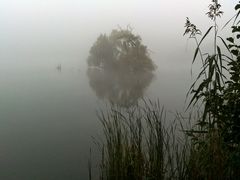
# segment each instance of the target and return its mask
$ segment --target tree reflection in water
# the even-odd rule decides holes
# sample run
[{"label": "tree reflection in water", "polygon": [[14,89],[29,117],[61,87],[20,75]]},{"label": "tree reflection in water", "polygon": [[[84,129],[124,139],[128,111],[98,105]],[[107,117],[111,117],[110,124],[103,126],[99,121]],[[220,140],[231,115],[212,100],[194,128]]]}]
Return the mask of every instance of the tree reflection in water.
[{"label": "tree reflection in water", "polygon": [[96,93],[97,96],[102,99],[108,99],[112,103],[117,104],[121,106],[128,107],[136,103],[137,103],[138,99],[143,97],[144,93],[146,89],[150,84],[154,76],[153,72],[156,67],[150,57],[146,46],[142,45],[140,36],[133,35],[130,29],[125,30],[113,30],[110,36],[104,35],[100,35],[90,50],[90,53],[88,59],[88,67],[87,74],[89,78],[89,83],[91,87]]}]

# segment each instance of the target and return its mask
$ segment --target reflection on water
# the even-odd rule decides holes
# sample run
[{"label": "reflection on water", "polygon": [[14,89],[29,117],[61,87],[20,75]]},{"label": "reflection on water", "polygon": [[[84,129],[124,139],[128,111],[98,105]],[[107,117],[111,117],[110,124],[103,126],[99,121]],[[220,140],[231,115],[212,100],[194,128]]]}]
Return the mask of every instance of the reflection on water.
[{"label": "reflection on water", "polygon": [[150,84],[153,78],[153,73],[149,72],[141,72],[136,73],[130,72],[127,73],[110,71],[104,71],[103,69],[97,68],[88,68],[87,74],[89,78],[89,83],[91,87],[95,92],[97,96],[101,99],[108,99],[111,103],[115,103],[122,106],[129,106],[135,104],[139,98],[143,97],[144,93],[144,91]]},{"label": "reflection on water", "polygon": [[89,82],[91,87],[96,93],[97,96],[102,99],[108,99],[112,103],[127,107],[132,105],[136,103],[139,98],[143,97],[144,91],[149,85],[153,78],[153,71],[155,70],[155,66],[148,52],[147,46],[143,45],[141,41],[141,37],[132,33],[131,29],[127,28],[129,29],[123,30],[113,30],[109,36],[101,34],[91,48],[89,56],[87,60],[89,68],[88,66],[87,74],[89,78]]}]

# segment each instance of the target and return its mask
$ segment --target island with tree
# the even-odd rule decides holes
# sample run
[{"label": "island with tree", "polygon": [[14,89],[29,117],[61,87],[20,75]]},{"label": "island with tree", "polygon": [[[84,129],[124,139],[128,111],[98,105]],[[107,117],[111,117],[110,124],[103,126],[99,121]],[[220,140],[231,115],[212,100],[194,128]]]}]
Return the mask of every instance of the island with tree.
[{"label": "island with tree", "polygon": [[138,99],[143,97],[145,89],[149,86],[154,76],[153,72],[157,68],[150,56],[147,46],[142,44],[141,36],[133,34],[131,29],[127,28],[127,29],[112,30],[111,35],[102,34],[98,37],[96,41],[90,49],[89,56],[87,60],[88,66],[87,74],[89,78],[89,82],[91,87],[95,91],[97,96],[102,99],[108,99],[111,103],[115,103],[122,106],[130,106],[136,103]]}]

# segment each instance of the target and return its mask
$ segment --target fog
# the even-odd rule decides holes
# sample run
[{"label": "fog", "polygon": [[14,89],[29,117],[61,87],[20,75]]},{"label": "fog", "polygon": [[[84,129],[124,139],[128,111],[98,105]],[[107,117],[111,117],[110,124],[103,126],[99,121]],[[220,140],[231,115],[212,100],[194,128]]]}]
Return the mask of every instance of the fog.
[{"label": "fog", "polygon": [[[1,27],[0,31],[1,43],[0,47],[1,67],[26,66],[44,67],[53,65],[60,62],[70,66],[71,65],[85,66],[85,61],[89,48],[96,38],[101,33],[108,33],[114,28],[119,26],[124,27],[131,25],[135,32],[141,35],[144,42],[153,52],[153,57],[158,64],[165,65],[165,69],[173,66],[180,67],[184,67],[188,60],[183,58],[176,61],[185,53],[186,39],[182,37],[185,18],[189,15],[194,23],[206,29],[211,23],[205,15],[209,1],[184,0],[180,1],[143,1],[135,0],[129,1],[125,0],[121,1],[101,0],[103,1],[93,0],[86,1],[80,0],[51,0],[47,1],[33,0],[2,0],[0,3],[0,23]],[[232,16],[231,10],[234,6],[234,2],[222,2],[224,13],[223,21]],[[174,56],[169,56],[174,49]]]},{"label": "fog", "polygon": [[[195,45],[187,37],[183,37],[186,16],[201,29],[204,33],[212,23],[205,14],[211,0],[174,0],[170,1],[160,0],[48,0],[0,0],[0,115],[0,145],[0,179],[10,179],[49,179],[83,179],[87,174],[87,159],[92,142],[91,136],[97,136],[100,130],[98,121],[96,117],[96,111],[105,107],[106,100],[126,105],[126,100],[134,102],[141,98],[159,99],[160,103],[165,106],[168,111],[185,110],[185,95],[192,81],[190,74],[191,64]],[[91,69],[88,65],[88,60],[91,48],[101,33],[110,34],[113,29],[125,29],[131,27],[132,33],[141,36],[142,42],[150,52],[150,56],[157,68],[150,73],[133,76],[129,73],[102,71]],[[236,2],[230,1],[220,1],[224,14],[219,21],[222,26],[234,15],[233,9]],[[207,39],[205,46],[209,48],[211,39]],[[224,30],[219,33],[224,36],[226,32]]]}]

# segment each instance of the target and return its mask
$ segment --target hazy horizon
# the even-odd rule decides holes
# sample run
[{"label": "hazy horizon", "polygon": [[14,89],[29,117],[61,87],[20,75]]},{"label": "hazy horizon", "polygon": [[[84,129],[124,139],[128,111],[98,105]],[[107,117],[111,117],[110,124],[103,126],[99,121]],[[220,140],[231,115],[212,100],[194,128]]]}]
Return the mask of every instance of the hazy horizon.
[{"label": "hazy horizon", "polygon": [[[186,0],[179,1],[175,0],[169,1],[140,1],[135,0],[129,1],[91,0],[87,1],[79,0],[50,0],[46,1],[32,0],[24,0],[20,1],[14,0],[2,0],[0,3],[0,37],[1,41],[0,48],[0,68],[27,67],[56,66],[54,65],[61,63],[67,66],[85,66],[88,53],[90,47],[100,33],[109,33],[113,29],[120,27],[124,28],[129,25],[133,28],[133,32],[140,35],[145,43],[152,52],[152,56],[158,65],[164,65],[166,70],[176,64],[178,68],[184,68],[184,64],[189,62],[187,58],[180,61],[173,60],[180,56],[188,54],[191,50],[186,53],[187,38],[183,37],[185,18],[188,17],[204,32],[211,23],[205,14],[207,11],[209,0],[200,1]],[[224,24],[233,14],[234,2],[224,2],[220,1],[224,14],[221,20]],[[170,49],[164,47],[171,47],[175,52],[175,56],[171,55]],[[155,57],[164,57],[160,60]]]}]

